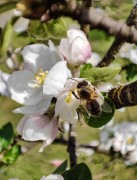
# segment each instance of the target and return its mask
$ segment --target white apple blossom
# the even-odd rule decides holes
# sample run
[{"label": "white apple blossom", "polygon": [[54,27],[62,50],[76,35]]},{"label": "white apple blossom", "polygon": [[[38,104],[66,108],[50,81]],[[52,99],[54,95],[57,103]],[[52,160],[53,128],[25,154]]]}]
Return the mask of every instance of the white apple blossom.
[{"label": "white apple blossom", "polygon": [[39,180],[64,180],[64,177],[62,175],[56,174],[50,174],[52,175],[44,176]]},{"label": "white apple blossom", "polygon": [[[81,106],[81,98],[78,92],[78,88],[77,87],[78,83],[84,80],[83,78],[72,78],[74,79],[69,79],[66,84],[63,90],[58,94],[57,99],[56,105],[55,108],[55,117],[59,116],[62,119],[66,121],[71,124],[75,124],[78,120],[78,115],[77,110],[79,106],[80,104]],[[95,87],[94,88],[90,82],[88,82],[89,86],[93,88],[98,95],[99,96],[95,99],[102,105],[104,101],[102,94]],[[85,108],[84,105],[83,108]]]},{"label": "white apple blossom", "polygon": [[47,115],[37,115],[35,116],[27,116],[23,117],[18,125],[17,130],[20,135],[21,135],[24,140],[30,141],[34,141],[43,140],[43,145],[40,149],[39,152],[42,152],[44,148],[45,147],[51,144],[56,137],[58,132],[58,122],[56,118],[52,118],[52,119]]},{"label": "white apple blossom", "polygon": [[122,58],[125,58],[130,59],[128,60],[135,64],[137,64],[137,49],[135,49],[133,44],[125,43],[121,48],[119,52],[119,56]]},{"label": "white apple blossom", "polygon": [[[45,112],[46,112],[50,105],[52,97],[55,97],[59,91],[63,88],[68,78],[71,77],[71,73],[67,67],[66,62],[60,60],[63,60],[61,56],[59,55],[51,41],[49,43],[49,47],[43,44],[35,44],[26,46],[23,50],[22,53],[24,60],[25,64],[24,66],[24,70],[14,72],[9,78],[8,81],[8,87],[11,94],[11,98],[21,104],[26,105],[22,107],[15,110],[13,111],[17,113],[28,114],[41,114]],[[54,85],[54,91],[50,96],[46,96],[51,89],[52,85]],[[43,94],[43,90],[44,92],[46,94]],[[53,77],[53,82],[52,80]],[[43,89],[44,86],[44,91]]]},{"label": "white apple blossom", "polygon": [[[78,82],[77,81],[73,79],[69,79],[66,84],[64,88],[58,95],[56,104],[55,109],[55,117],[60,116],[61,119],[65,120],[69,123],[71,124],[75,124],[78,120],[78,115],[76,111],[80,104],[80,100],[75,97],[72,92],[75,92],[76,91]],[[77,78],[77,80],[80,80],[80,78]]]},{"label": "white apple blossom", "polygon": [[134,45],[129,43],[125,43],[121,48],[119,52],[119,56],[122,58],[129,58],[129,54],[131,50],[132,50]]},{"label": "white apple blossom", "polygon": [[113,127],[105,127],[101,133],[100,139],[101,141],[100,146],[104,148],[109,147],[107,150],[110,150],[111,147],[113,147],[113,150],[116,152],[120,152],[124,157],[128,153],[137,149],[137,124],[135,123],[126,122],[121,124],[116,125]]},{"label": "white apple blossom", "polygon": [[62,54],[64,58],[68,63],[70,66],[70,67],[74,68],[83,64],[91,57],[91,47],[89,41],[87,39],[86,35],[80,30],[75,29],[71,29],[67,31],[67,35],[68,37],[61,40],[59,47],[59,50],[61,54]]}]

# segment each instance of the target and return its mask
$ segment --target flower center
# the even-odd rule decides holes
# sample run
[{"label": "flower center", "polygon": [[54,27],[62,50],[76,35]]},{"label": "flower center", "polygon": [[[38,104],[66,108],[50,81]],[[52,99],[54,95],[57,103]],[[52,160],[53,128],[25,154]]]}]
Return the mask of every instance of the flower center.
[{"label": "flower center", "polygon": [[65,101],[67,104],[70,103],[73,99],[74,96],[76,99],[80,99],[77,97],[77,89],[73,89],[75,90],[70,90],[66,98],[65,97]]},{"label": "flower center", "polygon": [[72,92],[70,90],[66,98],[65,97],[65,101],[67,104],[71,102],[72,98]]},{"label": "flower center", "polygon": [[45,71],[45,72],[41,69],[43,68],[39,69],[38,73],[35,73],[35,77],[34,82],[36,83],[35,86],[37,88],[41,86],[41,84],[42,86],[44,82],[48,73],[48,71]]},{"label": "flower center", "polygon": [[127,140],[127,144],[130,145],[134,143],[134,138],[133,137],[129,137]]}]

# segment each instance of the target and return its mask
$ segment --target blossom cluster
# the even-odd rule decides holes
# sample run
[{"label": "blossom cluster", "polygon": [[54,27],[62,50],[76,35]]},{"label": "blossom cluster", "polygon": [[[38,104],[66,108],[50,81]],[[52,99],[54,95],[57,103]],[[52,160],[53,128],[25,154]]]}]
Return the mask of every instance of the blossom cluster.
[{"label": "blossom cluster", "polygon": [[[78,116],[77,109],[80,104],[80,99],[77,95],[77,84],[84,79],[79,78],[79,73],[75,71],[79,71],[79,67],[88,61],[91,56],[91,48],[90,44],[85,35],[81,30],[71,29],[67,31],[67,38],[62,39],[60,43],[59,48],[55,47],[53,43],[49,40],[48,46],[43,44],[36,44],[28,45],[21,51],[24,61],[24,67],[22,70],[13,72],[8,79],[7,83],[8,89],[10,93],[12,99],[19,103],[25,106],[23,106],[14,110],[15,113],[20,113],[25,115],[20,122],[17,128],[18,133],[20,134],[24,140],[31,141],[43,140],[45,142],[39,151],[43,151],[43,148],[48,145],[54,140],[57,135],[58,131],[58,118],[62,119],[71,124],[75,124],[78,120]],[[103,97],[100,92],[96,90],[99,94],[100,98]],[[56,101],[53,104],[53,98]],[[90,82],[88,82],[91,86]]]},{"label": "blossom cluster", "polygon": [[125,157],[125,163],[128,165],[132,165],[137,163],[137,123],[129,122],[123,122],[125,123],[118,124],[114,126],[110,127],[111,126],[105,126],[100,135],[100,148],[106,150],[110,150],[110,148],[114,148],[112,149],[114,150],[112,151],[121,153],[122,156]]}]

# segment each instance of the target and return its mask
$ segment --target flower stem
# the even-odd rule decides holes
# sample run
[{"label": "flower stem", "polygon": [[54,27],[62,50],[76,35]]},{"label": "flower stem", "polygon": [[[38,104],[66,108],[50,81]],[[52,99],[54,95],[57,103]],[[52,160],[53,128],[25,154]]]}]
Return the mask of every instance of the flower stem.
[{"label": "flower stem", "polygon": [[69,154],[70,162],[70,166],[71,168],[77,164],[76,148],[76,136],[75,129],[75,125],[70,125],[69,134],[68,146],[67,150]]}]

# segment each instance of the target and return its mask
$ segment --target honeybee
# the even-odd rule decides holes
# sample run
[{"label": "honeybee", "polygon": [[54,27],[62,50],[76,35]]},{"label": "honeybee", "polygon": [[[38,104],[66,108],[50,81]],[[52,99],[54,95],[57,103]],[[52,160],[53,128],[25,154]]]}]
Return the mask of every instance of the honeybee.
[{"label": "honeybee", "polygon": [[96,117],[100,116],[102,112],[103,111],[108,113],[112,112],[112,110],[110,106],[104,101],[104,97],[103,96],[95,87],[91,85],[91,83],[85,80],[81,80],[83,81],[78,82],[77,87],[77,96],[78,94],[77,98],[80,99],[80,103],[83,109],[87,112],[89,116]]}]

